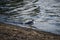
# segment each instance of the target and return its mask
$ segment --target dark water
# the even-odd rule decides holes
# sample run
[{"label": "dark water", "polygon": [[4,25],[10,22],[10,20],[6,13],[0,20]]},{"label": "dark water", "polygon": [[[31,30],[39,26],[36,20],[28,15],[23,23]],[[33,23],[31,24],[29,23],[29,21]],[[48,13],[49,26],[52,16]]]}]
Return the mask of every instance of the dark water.
[{"label": "dark water", "polygon": [[[31,27],[32,28],[38,29],[41,30],[48,32],[55,33],[56,34],[60,34],[60,0],[14,0],[16,1],[12,0],[4,0],[6,1],[1,0],[0,3],[0,22],[8,23],[11,24],[20,26],[29,28]],[[22,25],[21,23],[23,23],[27,21],[28,20],[32,20],[33,19],[34,20],[34,24],[33,25],[24,25],[26,24]],[[27,26],[31,26],[29,27]]]}]

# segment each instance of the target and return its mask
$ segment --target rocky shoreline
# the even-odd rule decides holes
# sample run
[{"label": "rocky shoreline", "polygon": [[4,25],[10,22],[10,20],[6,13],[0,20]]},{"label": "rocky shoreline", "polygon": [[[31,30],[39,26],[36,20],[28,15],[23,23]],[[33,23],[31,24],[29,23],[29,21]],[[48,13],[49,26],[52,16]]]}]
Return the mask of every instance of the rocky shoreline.
[{"label": "rocky shoreline", "polygon": [[17,26],[5,24],[4,23],[0,23],[0,40],[60,40],[60,35],[58,35],[54,34],[41,31],[37,31],[29,28],[25,28]]}]

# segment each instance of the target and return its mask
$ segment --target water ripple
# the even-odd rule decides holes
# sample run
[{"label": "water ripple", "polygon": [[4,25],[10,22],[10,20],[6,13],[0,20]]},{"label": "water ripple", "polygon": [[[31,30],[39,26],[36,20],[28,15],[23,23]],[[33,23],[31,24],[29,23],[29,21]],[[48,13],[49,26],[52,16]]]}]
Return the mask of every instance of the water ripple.
[{"label": "water ripple", "polygon": [[[29,26],[32,26],[32,29],[33,27],[36,27],[37,29],[40,29],[44,31],[51,32],[51,33],[60,34],[60,3],[58,2],[59,0],[24,0],[22,1],[22,0],[21,1],[18,0],[18,1],[17,0],[16,1],[9,0],[8,2],[7,1],[4,1],[3,5],[1,4],[0,8],[1,10],[0,10],[0,19],[1,21],[0,22],[10,23],[10,24],[16,24],[16,25],[20,25],[23,22],[27,21],[27,20],[32,20],[33,19],[34,21],[33,20],[34,24],[33,25],[29,25]],[[7,2],[6,4],[4,4],[5,2]],[[25,24],[24,26],[26,26]],[[9,2],[9,3],[8,3]]]}]

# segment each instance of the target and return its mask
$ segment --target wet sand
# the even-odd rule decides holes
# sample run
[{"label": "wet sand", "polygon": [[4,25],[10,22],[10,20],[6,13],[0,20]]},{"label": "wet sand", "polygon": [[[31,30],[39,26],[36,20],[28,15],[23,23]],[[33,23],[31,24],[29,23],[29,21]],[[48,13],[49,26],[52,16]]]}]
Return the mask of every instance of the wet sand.
[{"label": "wet sand", "polygon": [[30,28],[25,28],[17,26],[5,24],[4,23],[0,23],[0,40],[60,40],[60,35],[58,35],[54,34],[41,31],[34,30]]}]

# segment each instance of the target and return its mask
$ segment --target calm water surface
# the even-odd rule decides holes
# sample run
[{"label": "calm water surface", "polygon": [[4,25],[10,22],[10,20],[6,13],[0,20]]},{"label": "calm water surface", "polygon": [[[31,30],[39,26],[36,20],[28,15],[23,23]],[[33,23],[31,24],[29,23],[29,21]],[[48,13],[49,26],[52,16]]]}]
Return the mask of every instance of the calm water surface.
[{"label": "calm water surface", "polygon": [[[60,34],[60,0],[20,0],[22,1],[17,0],[19,1],[15,0],[17,1],[7,0],[4,1],[2,0],[3,6],[1,3],[0,8],[0,22],[8,23],[11,24],[20,26],[29,28],[32,27],[31,28],[35,29],[33,28],[40,30],[53,33],[58,34]],[[32,20],[33,19],[34,20],[34,24],[32,25],[30,25],[21,24],[23,21],[23,23],[28,20]],[[27,26],[31,26],[30,27],[29,27]],[[0,2],[1,2],[1,1],[0,0]],[[4,5],[4,3],[5,3],[5,4]]]}]

